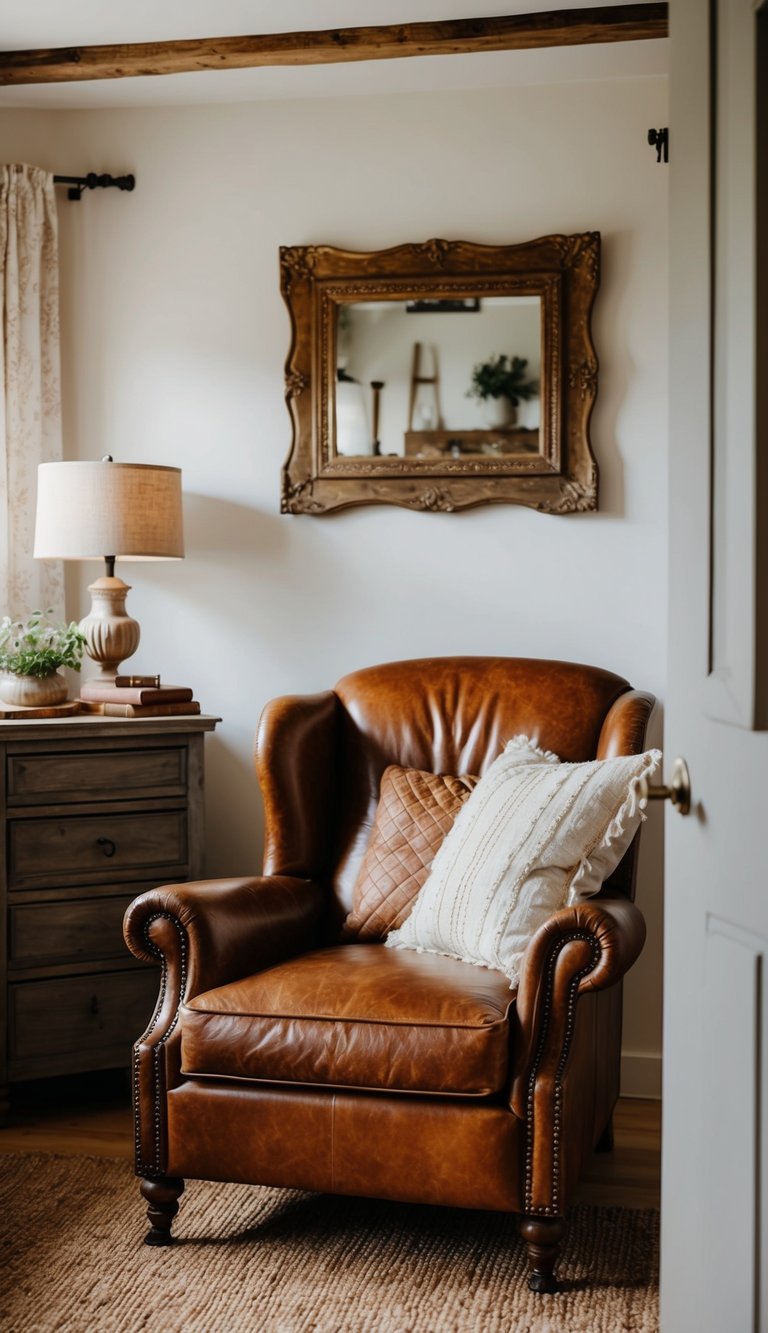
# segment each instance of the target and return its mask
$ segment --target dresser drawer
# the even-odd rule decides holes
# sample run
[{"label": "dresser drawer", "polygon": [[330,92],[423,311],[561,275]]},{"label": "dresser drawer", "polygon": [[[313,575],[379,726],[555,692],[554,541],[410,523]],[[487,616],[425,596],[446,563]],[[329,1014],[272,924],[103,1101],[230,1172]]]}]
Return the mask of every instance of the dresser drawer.
[{"label": "dresser drawer", "polygon": [[86,883],[104,879],[107,872],[111,879],[150,878],[149,870],[159,874],[158,882],[170,873],[181,871],[188,861],[188,824],[186,810],[154,811],[149,812],[18,819],[8,821],[8,881],[11,888],[39,887],[43,885]]},{"label": "dresser drawer", "polygon": [[10,1013],[9,1056],[13,1062],[32,1061],[50,1056],[63,1057],[86,1049],[92,1056],[110,1048],[124,1048],[124,1063],[129,1064],[131,1047],[148,1025],[159,989],[159,970],[147,968],[141,970],[13,984],[9,988]]},{"label": "dresser drawer", "polygon": [[47,752],[24,750],[9,750],[7,761],[7,797],[9,805],[52,804],[98,799],[109,800],[184,794],[187,782],[187,751],[184,745],[141,749],[105,749],[93,751]]},{"label": "dresser drawer", "polygon": [[9,963],[11,967],[35,967],[128,957],[122,931],[123,916],[138,891],[133,890],[123,895],[66,901],[13,905],[9,912]]}]

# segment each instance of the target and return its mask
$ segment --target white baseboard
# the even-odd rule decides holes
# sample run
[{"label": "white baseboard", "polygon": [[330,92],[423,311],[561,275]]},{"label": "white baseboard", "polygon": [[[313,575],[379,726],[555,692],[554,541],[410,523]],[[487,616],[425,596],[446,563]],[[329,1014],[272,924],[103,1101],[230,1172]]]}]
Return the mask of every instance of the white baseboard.
[{"label": "white baseboard", "polygon": [[660,1054],[644,1052],[624,1052],[621,1058],[621,1093],[622,1097],[660,1099],[662,1091],[662,1060]]}]

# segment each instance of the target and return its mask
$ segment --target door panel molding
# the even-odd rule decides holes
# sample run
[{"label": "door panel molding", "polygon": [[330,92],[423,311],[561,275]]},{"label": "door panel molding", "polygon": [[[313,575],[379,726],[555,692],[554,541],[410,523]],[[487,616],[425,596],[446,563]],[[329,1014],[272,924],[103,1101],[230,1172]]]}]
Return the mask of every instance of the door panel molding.
[{"label": "door panel molding", "polygon": [[712,436],[710,667],[703,704],[708,717],[750,729],[768,730],[768,629],[765,602],[768,592],[768,509],[761,497],[766,488],[764,388],[758,383],[758,354],[764,343],[765,313],[759,314],[758,283],[765,265],[759,263],[757,237],[768,213],[764,206],[766,137],[764,123],[765,12],[756,14],[754,0],[712,0],[711,11],[714,50],[712,108],[713,327],[712,342],[713,403]]},{"label": "door panel molding", "polygon": [[[766,1001],[764,979],[768,941],[711,912],[706,917],[705,977],[705,1039],[715,1056],[700,1091],[704,1146],[709,1150],[707,1190],[713,1198],[738,1200],[726,1219],[716,1207],[703,1217],[703,1272],[727,1272],[728,1282],[713,1285],[704,1308],[704,1333],[721,1333],[727,1327],[757,1333],[762,1328],[761,1309],[766,1312],[765,1291],[761,1291],[761,1255],[768,1198],[765,1173],[766,1145],[763,1134],[767,1056],[766,1047]],[[728,1151],[738,1143],[740,1152]]]}]

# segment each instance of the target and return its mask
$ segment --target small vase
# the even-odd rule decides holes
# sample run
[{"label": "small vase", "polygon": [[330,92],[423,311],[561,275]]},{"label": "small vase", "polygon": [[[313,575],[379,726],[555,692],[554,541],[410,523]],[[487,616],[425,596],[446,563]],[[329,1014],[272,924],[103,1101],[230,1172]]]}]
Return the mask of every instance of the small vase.
[{"label": "small vase", "polygon": [[60,704],[66,700],[68,692],[67,682],[58,670],[44,677],[9,673],[0,673],[0,700],[7,705],[19,707],[41,708]]},{"label": "small vase", "polygon": [[483,401],[483,415],[486,425],[490,429],[501,429],[508,428],[515,424],[517,413],[517,408],[508,397],[502,395],[496,398],[490,397]]}]

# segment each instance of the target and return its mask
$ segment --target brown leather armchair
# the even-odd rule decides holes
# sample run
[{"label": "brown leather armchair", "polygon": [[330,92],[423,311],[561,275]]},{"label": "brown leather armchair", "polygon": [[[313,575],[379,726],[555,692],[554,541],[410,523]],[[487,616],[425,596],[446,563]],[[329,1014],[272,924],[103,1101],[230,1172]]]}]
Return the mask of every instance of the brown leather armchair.
[{"label": "brown leather armchair", "polygon": [[468,657],[394,663],[356,672],[324,694],[276,699],[262,713],[255,754],[267,814],[264,876],[165,886],[139,896],[126,914],[125,937],[136,957],[162,962],[157,1010],[134,1052],[136,1170],[148,1208],[150,1244],[167,1244],[185,1178],[244,1182],[519,1213],[534,1290],[551,1291],[565,1212],[581,1167],[599,1140],[608,1141],[619,1081],[622,977],[643,947],[644,919],[633,904],[635,844],[597,897],[558,912],[531,938],[516,996],[503,975],[442,956],[339,941],[357,871],[370,835],[383,770],[389,763],[444,774],[483,773],[513,734],[523,733],[569,762],[641,752],[653,698],[606,671],[564,662]]}]

